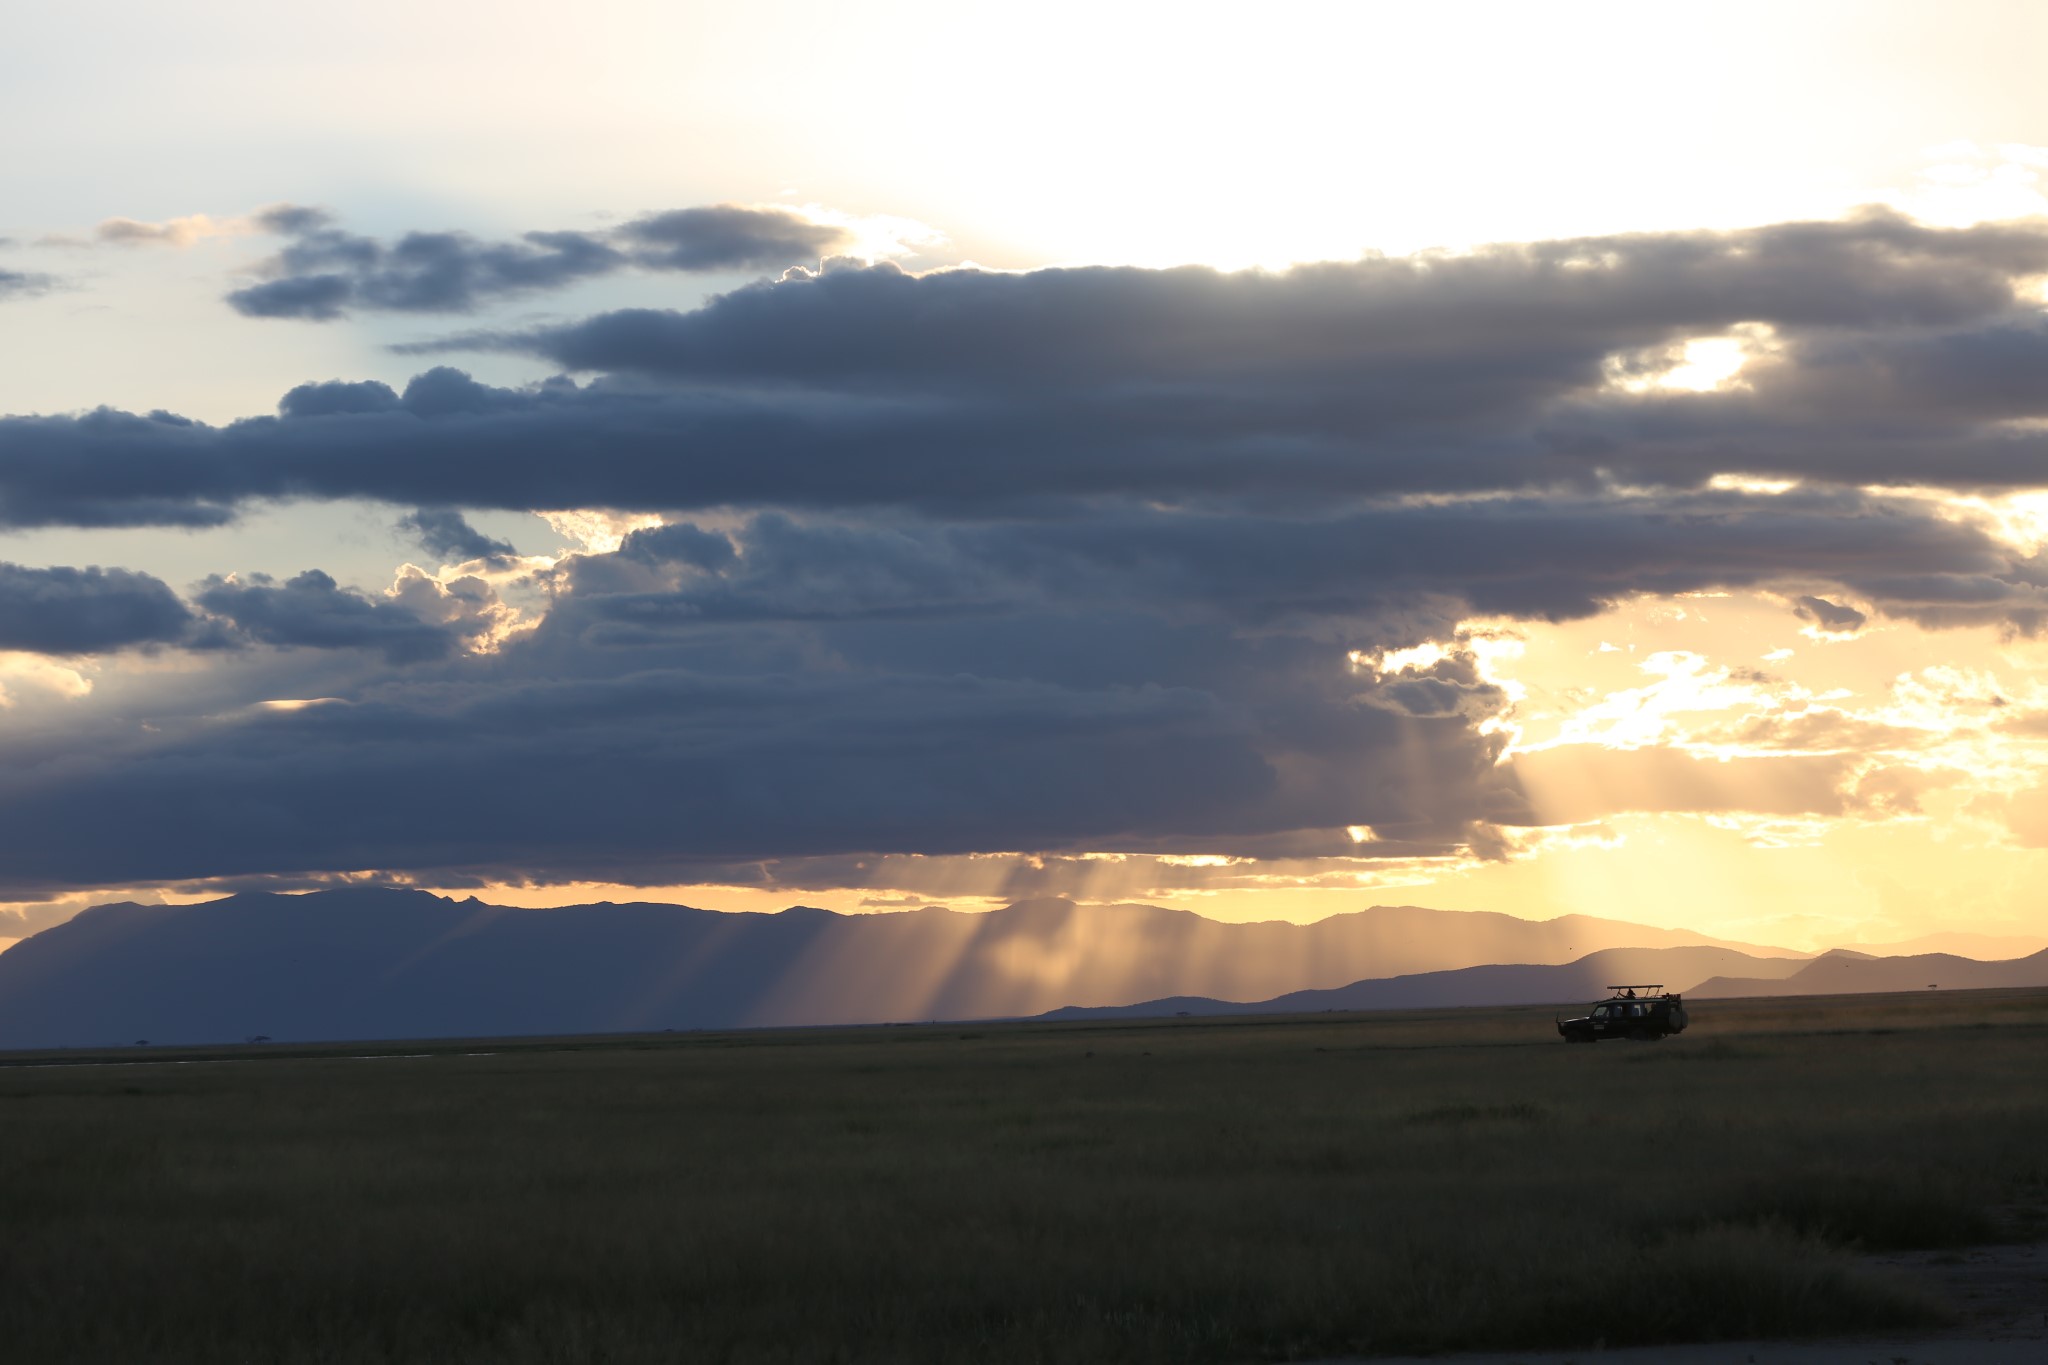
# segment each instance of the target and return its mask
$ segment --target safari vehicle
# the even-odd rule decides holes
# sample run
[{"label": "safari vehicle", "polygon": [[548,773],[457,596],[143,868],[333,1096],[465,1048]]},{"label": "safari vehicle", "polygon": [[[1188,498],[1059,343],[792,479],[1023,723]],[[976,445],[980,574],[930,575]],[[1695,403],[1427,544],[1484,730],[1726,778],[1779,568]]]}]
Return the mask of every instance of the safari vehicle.
[{"label": "safari vehicle", "polygon": [[1557,1030],[1568,1042],[1577,1043],[1619,1038],[1640,1041],[1653,1041],[1683,1031],[1689,1020],[1680,994],[1665,992],[1662,984],[1610,986],[1611,997],[1592,1006],[1587,1016],[1557,1021]]}]

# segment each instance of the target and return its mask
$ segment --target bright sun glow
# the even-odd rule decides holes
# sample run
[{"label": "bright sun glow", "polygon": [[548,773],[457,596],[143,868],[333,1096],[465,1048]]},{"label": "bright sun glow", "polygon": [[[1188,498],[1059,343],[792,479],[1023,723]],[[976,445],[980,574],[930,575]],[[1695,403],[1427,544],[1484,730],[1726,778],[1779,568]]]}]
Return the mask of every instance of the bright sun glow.
[{"label": "bright sun glow", "polygon": [[1777,347],[1771,327],[1747,324],[1725,335],[1690,338],[1673,346],[1613,358],[1608,365],[1608,384],[1619,391],[1637,394],[1664,392],[1707,393],[1739,385],[1744,367],[1757,356],[1768,354]]}]

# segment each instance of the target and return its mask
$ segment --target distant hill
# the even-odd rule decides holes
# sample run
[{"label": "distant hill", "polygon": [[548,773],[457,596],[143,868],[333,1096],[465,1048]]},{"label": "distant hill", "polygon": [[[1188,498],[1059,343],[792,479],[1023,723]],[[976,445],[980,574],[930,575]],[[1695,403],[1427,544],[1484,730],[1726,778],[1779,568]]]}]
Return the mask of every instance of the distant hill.
[{"label": "distant hill", "polygon": [[[0,952],[0,1047],[232,1041],[260,1034],[279,1040],[559,1033],[1031,1016],[1065,1005],[1115,1005],[1178,994],[1250,1001],[1360,981],[1503,962],[1564,964],[1613,947],[1701,948],[1802,962],[1804,955],[1579,915],[1535,923],[1493,913],[1378,906],[1309,923],[1224,924],[1184,911],[1139,905],[1079,906],[1064,900],[1025,901],[985,915],[936,909],[856,916],[798,907],[775,914],[730,914],[662,904],[602,904],[530,911],[401,890],[351,888],[294,896],[251,894],[190,906],[101,905]],[[1755,975],[1759,969],[1731,959],[1706,971]]]},{"label": "distant hill", "polygon": [[1770,980],[1752,972],[1718,976],[1702,982],[1696,989],[1701,996],[1737,997],[1742,996],[1864,993],[1940,989],[1967,989],[2048,986],[2048,949],[2019,959],[1984,962],[1949,954],[1874,957],[1838,952],[1825,954],[1805,964],[1789,976]]},{"label": "distant hill", "polygon": [[1946,954],[1983,961],[2011,960],[2032,955],[2048,948],[2048,935],[1995,935],[1950,931],[1925,935],[1909,940],[1887,943],[1855,943],[1842,946],[1871,956],[1888,957]]},{"label": "distant hill", "polygon": [[1809,964],[1800,957],[1761,957],[1715,946],[1600,950],[1568,964],[1497,964],[1352,982],[1339,988],[1303,990],[1249,1003],[1181,996],[1119,1007],[1059,1009],[1043,1017],[1059,1019],[1275,1013],[1585,1002],[1603,997],[1611,985],[1658,983],[1673,991],[1693,992],[1698,982],[1721,973],[1740,971],[1750,978],[1792,977]]},{"label": "distant hill", "polygon": [[1067,1007],[1045,1013],[1045,1019],[1067,1019],[1259,1014],[1494,1005],[1587,1003],[1602,997],[1611,985],[1655,982],[1695,999],[1925,990],[1930,984],[1949,989],[2048,986],[2048,951],[2015,961],[1983,962],[1945,955],[1881,958],[1839,949],[1815,959],[1759,957],[1716,947],[1678,948],[1605,950],[1564,965],[1492,965],[1355,982],[1339,988],[1293,992],[1265,1000],[1240,1002],[1200,997],[1169,997],[1118,1007]]}]

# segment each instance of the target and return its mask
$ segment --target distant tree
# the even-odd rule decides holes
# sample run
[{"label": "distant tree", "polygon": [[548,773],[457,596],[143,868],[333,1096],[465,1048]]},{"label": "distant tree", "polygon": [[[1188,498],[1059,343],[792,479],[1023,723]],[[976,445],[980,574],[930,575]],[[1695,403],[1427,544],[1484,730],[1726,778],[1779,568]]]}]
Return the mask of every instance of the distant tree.
[{"label": "distant tree", "polygon": [[248,1037],[245,1041],[251,1044],[259,1044],[268,1043],[273,1040],[269,1035],[257,1034]]},{"label": "distant tree", "polygon": [[149,1046],[149,1040],[145,1039],[136,1039],[134,1045],[137,1046]]}]

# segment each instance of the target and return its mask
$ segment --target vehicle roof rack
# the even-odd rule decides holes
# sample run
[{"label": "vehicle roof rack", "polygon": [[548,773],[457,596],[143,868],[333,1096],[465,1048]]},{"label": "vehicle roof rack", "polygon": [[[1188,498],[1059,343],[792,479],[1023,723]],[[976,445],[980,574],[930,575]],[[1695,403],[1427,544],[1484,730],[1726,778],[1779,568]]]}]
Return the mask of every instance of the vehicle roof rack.
[{"label": "vehicle roof rack", "polygon": [[1636,983],[1634,984],[1610,985],[1605,988],[1617,995],[1625,991],[1650,992],[1664,992],[1664,983],[1656,983],[1648,984]]}]

